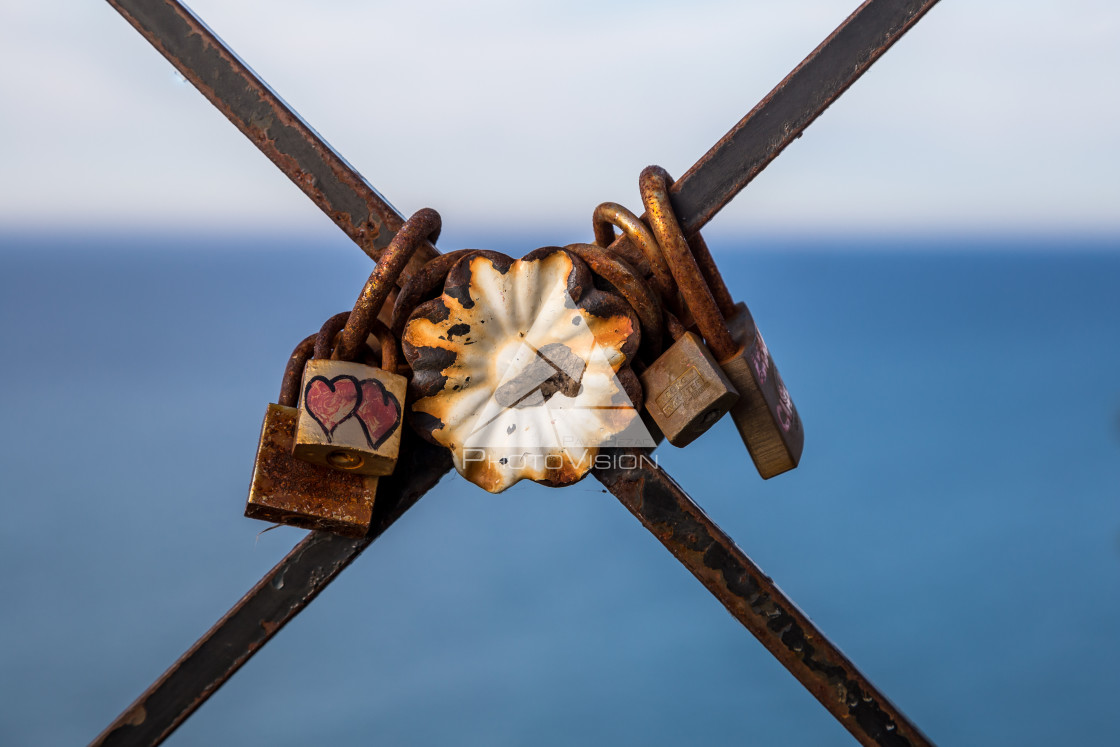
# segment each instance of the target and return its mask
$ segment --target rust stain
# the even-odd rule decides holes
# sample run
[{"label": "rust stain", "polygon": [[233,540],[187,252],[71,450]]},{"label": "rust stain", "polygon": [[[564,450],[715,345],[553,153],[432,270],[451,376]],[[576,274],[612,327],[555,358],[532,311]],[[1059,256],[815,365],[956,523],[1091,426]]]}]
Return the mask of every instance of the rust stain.
[{"label": "rust stain", "polygon": [[343,472],[307,463],[292,456],[298,413],[295,408],[269,405],[264,422],[245,513],[247,517],[356,537],[364,536],[369,529],[378,478]]},{"label": "rust stain", "polygon": [[137,727],[143,724],[147,718],[147,712],[143,704],[136,704],[123,718],[123,723],[129,726]]}]

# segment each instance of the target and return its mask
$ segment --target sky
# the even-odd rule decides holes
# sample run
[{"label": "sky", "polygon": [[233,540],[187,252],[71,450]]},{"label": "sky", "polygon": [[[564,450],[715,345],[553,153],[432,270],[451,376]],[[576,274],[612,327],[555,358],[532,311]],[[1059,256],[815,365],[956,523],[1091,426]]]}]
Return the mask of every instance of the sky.
[{"label": "sky", "polygon": [[[637,174],[651,162],[680,175],[855,8],[855,0],[797,0],[793,2],[599,3],[432,2],[420,3],[194,0],[193,10],[403,213],[434,206],[452,231],[525,230],[537,226],[584,226],[595,204],[610,199],[638,209]],[[1120,44],[1120,5],[1102,0],[947,0],[937,6],[712,223],[714,230],[737,233],[1074,232],[1111,235],[1120,230],[1115,172],[1120,164]],[[0,180],[0,230],[117,230],[322,231],[329,221],[105,3],[64,0],[44,4],[3,0],[0,29],[0,146],[5,179]]]}]

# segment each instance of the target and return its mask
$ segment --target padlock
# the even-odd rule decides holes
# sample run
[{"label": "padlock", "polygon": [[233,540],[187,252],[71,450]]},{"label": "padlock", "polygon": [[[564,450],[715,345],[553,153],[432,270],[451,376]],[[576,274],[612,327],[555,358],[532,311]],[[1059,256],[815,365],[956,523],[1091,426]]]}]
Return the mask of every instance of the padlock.
[{"label": "padlock", "polygon": [[[721,368],[741,396],[731,410],[732,418],[761,476],[766,479],[797,467],[803,449],[804,433],[800,418],[745,304],[734,305],[699,235],[690,244],[683,234],[673,212],[668,193],[672,181],[663,168],[651,166],[642,171],[640,182],[642,196],[651,225],[687,306]],[[722,304],[714,297],[709,281],[716,286]],[[703,268],[694,255],[694,250],[703,257]]]},{"label": "padlock", "polygon": [[764,479],[797,467],[803,449],[804,433],[799,414],[745,303],[739,302],[735,307],[735,312],[727,322],[733,339],[740,347],[741,352],[721,366],[743,396],[731,413],[743,440],[748,444],[755,462]]},{"label": "padlock", "polygon": [[340,472],[296,459],[292,456],[298,413],[296,406],[302,370],[312,351],[312,347],[317,336],[313,335],[302,342],[290,356],[278,404],[269,404],[263,423],[245,513],[246,517],[355,537],[365,536],[369,529],[378,482],[378,477]]},{"label": "padlock", "polygon": [[[754,387],[758,393],[750,398],[755,411],[740,413],[736,420],[743,438],[755,444],[762,462],[772,464],[775,470],[791,462],[795,468],[803,448],[804,435],[800,417],[776,366],[746,304],[734,301],[708,248],[699,232],[688,238],[690,249],[735,342],[745,351],[731,366],[736,369],[734,376],[745,388]],[[745,371],[742,362],[745,358],[751,371]]]},{"label": "padlock", "polygon": [[407,379],[395,372],[397,368],[396,342],[380,322],[369,325],[379,330],[382,344],[381,368],[358,361],[332,359],[332,340],[351,314],[344,313],[329,320],[318,336],[315,356],[305,366],[300,391],[298,424],[292,454],[298,459],[344,471],[368,475],[388,475],[393,471],[398,455]]},{"label": "padlock", "polygon": [[[343,471],[380,476],[391,474],[397,461],[408,379],[398,374],[398,342],[377,317],[400,272],[425,238],[435,241],[440,229],[440,218],[434,210],[424,209],[413,215],[397,234],[383,254],[377,268],[371,274],[352,311],[347,315],[337,315],[324,324],[316,341],[314,358],[306,363],[300,392],[299,415],[293,454],[297,458]],[[357,358],[367,349],[367,340],[371,331],[376,332],[381,344],[381,368],[358,362]],[[343,319],[340,341],[332,356],[333,341]]]},{"label": "padlock", "polygon": [[699,336],[682,328],[672,315],[667,313],[668,325],[675,342],[640,375],[645,393],[645,408],[670,443],[677,447],[685,447],[713,426],[741,397]]}]

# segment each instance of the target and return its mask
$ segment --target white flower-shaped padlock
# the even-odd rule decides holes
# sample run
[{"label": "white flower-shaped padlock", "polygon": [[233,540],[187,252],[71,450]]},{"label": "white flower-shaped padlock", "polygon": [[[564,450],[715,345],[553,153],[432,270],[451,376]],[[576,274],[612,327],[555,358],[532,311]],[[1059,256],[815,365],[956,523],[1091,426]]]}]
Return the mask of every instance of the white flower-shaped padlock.
[{"label": "white flower-shaped padlock", "polygon": [[465,256],[449,272],[441,295],[419,306],[410,316],[402,338],[404,353],[413,370],[412,423],[423,436],[450,449],[458,472],[489,492],[499,492],[525,478],[555,487],[574,483],[588,474],[603,448],[622,446],[653,446],[635,408],[641,406],[641,386],[629,366],[639,346],[639,323],[629,305],[615,294],[596,288],[592,273],[582,260],[560,247],[544,247],[517,261],[491,251]]}]

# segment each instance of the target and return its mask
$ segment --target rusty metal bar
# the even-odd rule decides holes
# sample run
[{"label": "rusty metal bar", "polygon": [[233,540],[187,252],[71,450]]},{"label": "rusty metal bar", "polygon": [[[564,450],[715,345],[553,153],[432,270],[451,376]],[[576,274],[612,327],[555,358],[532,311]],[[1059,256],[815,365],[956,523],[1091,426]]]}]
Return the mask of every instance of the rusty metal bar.
[{"label": "rusty metal bar", "polygon": [[[404,222],[400,213],[247,66],[190,10],[175,0],[107,0],[147,40],[367,254],[376,261]],[[427,242],[417,253],[416,267],[437,254]]]},{"label": "rusty metal bar", "polygon": [[924,746],[932,744],[898,708],[892,704],[733,541],[722,531],[667,473],[640,452],[633,452],[633,469],[619,467],[630,460],[623,458],[612,459],[615,468],[593,472],[598,479],[772,654],[862,745],[886,747]]},{"label": "rusty metal bar", "polygon": [[671,191],[673,208],[686,234],[697,232],[794,140],[935,4],[938,0],[867,0],[809,55],[691,168],[677,180]]},{"label": "rusty metal bar", "polygon": [[451,467],[450,452],[428,443],[406,430],[407,442],[402,444],[401,459],[394,474],[380,479],[369,535],[359,539],[346,538],[323,532],[311,532],[175,663],[90,744],[99,747],[160,744],[286,624],[309,604],[334,578],[427,492]]}]

